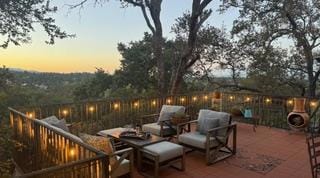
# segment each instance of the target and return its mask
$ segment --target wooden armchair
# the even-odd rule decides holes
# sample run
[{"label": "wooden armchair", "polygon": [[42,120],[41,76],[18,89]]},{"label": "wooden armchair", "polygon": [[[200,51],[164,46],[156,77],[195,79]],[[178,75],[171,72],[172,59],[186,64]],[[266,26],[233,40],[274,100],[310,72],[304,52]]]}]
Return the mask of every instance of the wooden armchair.
[{"label": "wooden armchair", "polygon": [[[186,146],[199,151],[205,152],[206,156],[206,161],[207,165],[215,163],[231,156],[236,153],[236,139],[237,133],[236,124],[232,123],[232,119],[230,115],[226,113],[218,112],[207,110],[200,110],[198,120],[194,120],[189,122],[178,125],[178,130],[188,130],[186,129],[181,129],[191,124],[196,124],[197,126],[196,131],[179,133],[177,136],[179,144]],[[204,125],[208,127],[212,126],[211,121],[207,122],[204,122],[205,118],[209,119],[218,119],[220,123],[206,130],[206,133],[200,132],[200,128]],[[230,133],[233,133],[233,137],[232,148],[228,145]],[[212,115],[202,116],[205,115],[200,112],[206,112]],[[219,152],[225,152],[220,157]],[[222,116],[224,117],[219,117],[219,115]]]},{"label": "wooden armchair", "polygon": [[[177,113],[184,114],[185,112],[185,107],[183,106],[167,105],[163,105],[161,110],[159,114],[153,114],[141,116],[140,121],[140,123],[142,127],[142,131],[149,132],[155,135],[157,135],[163,137],[169,137],[177,134],[177,127],[171,123],[171,119],[174,114]],[[185,116],[189,119],[191,117]],[[152,123],[149,122],[151,121]]]}]

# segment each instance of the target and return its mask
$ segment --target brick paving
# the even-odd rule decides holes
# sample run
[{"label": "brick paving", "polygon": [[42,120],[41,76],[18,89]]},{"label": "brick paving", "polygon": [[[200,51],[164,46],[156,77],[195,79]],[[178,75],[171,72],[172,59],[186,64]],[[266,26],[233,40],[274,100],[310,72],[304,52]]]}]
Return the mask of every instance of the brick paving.
[{"label": "brick paving", "polygon": [[[312,178],[311,174],[306,142],[305,141],[305,135],[302,133],[293,133],[285,130],[260,126],[253,133],[252,125],[239,123],[238,128],[237,144],[238,150],[237,156],[233,156],[221,162],[208,166],[205,163],[205,157],[203,153],[194,151],[187,154],[186,157],[186,171],[182,172],[172,168],[167,168],[161,169],[159,175],[164,178]],[[254,169],[250,170],[255,167],[249,163],[258,164],[265,160],[270,161],[263,165],[259,166],[267,166],[269,170],[260,172]],[[142,177],[138,172],[134,172],[134,177]],[[273,166],[272,168],[268,167],[270,162]]]}]

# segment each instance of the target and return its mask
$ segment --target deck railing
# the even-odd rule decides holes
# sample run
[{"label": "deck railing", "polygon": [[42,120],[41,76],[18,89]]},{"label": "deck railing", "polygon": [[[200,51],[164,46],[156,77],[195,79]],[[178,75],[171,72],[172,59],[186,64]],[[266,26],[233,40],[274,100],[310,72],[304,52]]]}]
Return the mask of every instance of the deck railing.
[{"label": "deck railing", "polygon": [[10,124],[13,130],[13,139],[16,144],[13,154],[13,158],[16,165],[17,173],[16,177],[30,177],[34,178],[38,177],[55,178],[59,177],[96,178],[105,178],[109,177],[108,170],[109,160],[107,155],[102,152],[75,139],[53,127],[38,121],[37,119],[31,118],[25,114],[18,111],[12,108],[9,108],[10,114]]},{"label": "deck railing", "polygon": [[[287,115],[293,109],[293,97],[287,96],[270,96],[250,93],[216,92],[200,92],[183,95],[168,96],[160,98],[145,98],[107,99],[95,101],[87,101],[75,103],[70,103],[50,105],[40,106],[25,108],[20,108],[25,113],[31,117],[44,118],[48,116],[55,115],[60,118],[65,118],[67,122],[72,124],[71,130],[74,133],[82,132],[95,133],[100,130],[122,126],[129,124],[138,124],[140,115],[158,113],[163,104],[178,105],[182,105],[186,106],[188,115],[195,117],[199,110],[207,108],[227,112],[231,112],[233,108],[243,109],[244,108],[250,108],[253,112],[253,114],[259,115],[261,119],[259,124],[273,127],[284,128],[288,128],[286,119]],[[308,112],[312,112],[318,103],[318,100],[308,99],[306,108]]]}]

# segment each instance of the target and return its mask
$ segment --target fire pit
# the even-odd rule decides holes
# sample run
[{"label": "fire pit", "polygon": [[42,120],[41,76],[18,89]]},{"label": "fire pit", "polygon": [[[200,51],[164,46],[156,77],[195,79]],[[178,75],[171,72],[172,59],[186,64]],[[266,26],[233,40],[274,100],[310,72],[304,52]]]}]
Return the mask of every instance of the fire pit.
[{"label": "fire pit", "polygon": [[295,98],[294,101],[294,107],[292,112],[288,114],[287,119],[288,124],[291,128],[296,129],[304,129],[308,124],[309,120],[309,116],[306,112],[305,109],[305,105],[306,99],[304,98]]}]

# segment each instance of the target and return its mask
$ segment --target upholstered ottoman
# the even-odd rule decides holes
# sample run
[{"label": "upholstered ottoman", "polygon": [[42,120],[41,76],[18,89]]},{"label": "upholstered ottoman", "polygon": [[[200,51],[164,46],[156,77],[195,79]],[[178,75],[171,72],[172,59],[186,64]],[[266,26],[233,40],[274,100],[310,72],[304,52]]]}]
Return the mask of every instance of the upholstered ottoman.
[{"label": "upholstered ottoman", "polygon": [[[182,171],[186,170],[185,169],[185,154],[184,147],[180,145],[166,141],[162,141],[164,142],[161,142],[146,146],[141,149],[141,157],[142,155],[141,162],[149,164],[154,165],[154,177],[158,177],[159,168],[161,167],[168,166],[172,166]],[[176,167],[172,164],[177,162],[180,162],[180,167]]]}]

